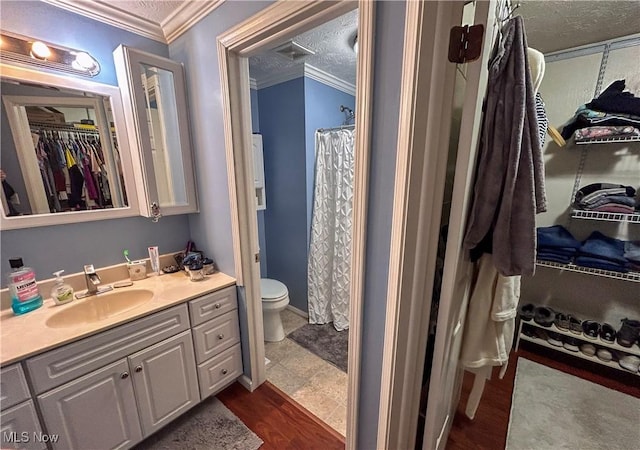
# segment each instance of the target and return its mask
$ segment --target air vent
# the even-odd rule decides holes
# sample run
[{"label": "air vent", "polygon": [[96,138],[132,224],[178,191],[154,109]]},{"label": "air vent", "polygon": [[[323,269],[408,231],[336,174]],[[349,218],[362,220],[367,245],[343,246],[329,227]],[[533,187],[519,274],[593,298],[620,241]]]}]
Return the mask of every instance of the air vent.
[{"label": "air vent", "polygon": [[304,59],[307,57],[315,54],[315,52],[302,46],[294,41],[290,41],[274,49],[277,54],[285,58],[290,61],[299,61]]}]

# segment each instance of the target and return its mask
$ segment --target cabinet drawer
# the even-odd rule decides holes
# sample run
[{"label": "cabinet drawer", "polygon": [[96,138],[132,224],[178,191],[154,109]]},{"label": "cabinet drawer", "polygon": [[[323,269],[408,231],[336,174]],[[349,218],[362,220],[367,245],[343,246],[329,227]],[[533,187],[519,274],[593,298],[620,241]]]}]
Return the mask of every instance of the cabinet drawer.
[{"label": "cabinet drawer", "polygon": [[27,360],[27,367],[37,395],[50,389],[77,378],[135,352],[188,329],[189,325],[187,306],[183,304],[84,339]]},{"label": "cabinet drawer", "polygon": [[18,363],[17,364],[0,369],[0,404],[3,410],[30,398],[29,390],[22,368]]},{"label": "cabinet drawer", "polygon": [[196,326],[201,324],[208,320],[212,319],[232,310],[237,308],[236,287],[232,286],[199,298],[189,302],[189,310],[192,326]]},{"label": "cabinet drawer", "polygon": [[207,397],[219,391],[242,374],[242,365],[240,343],[224,351],[210,360],[198,365],[198,374],[201,399],[203,400]]},{"label": "cabinet drawer", "polygon": [[195,346],[196,359],[198,363],[203,362],[240,341],[238,318],[237,310],[233,310],[216,318],[206,322],[192,329]]},{"label": "cabinet drawer", "polygon": [[14,407],[3,411],[2,416],[2,422],[0,432],[0,448],[5,449],[46,449],[47,447],[43,439],[38,439],[42,434],[42,430],[39,423],[33,401],[30,400]]}]

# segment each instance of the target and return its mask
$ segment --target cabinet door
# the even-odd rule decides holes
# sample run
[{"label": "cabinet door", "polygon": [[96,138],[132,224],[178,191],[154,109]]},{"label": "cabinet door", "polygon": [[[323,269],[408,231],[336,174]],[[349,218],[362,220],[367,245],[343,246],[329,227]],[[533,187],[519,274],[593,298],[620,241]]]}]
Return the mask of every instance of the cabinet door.
[{"label": "cabinet door", "polygon": [[0,445],[2,449],[46,449],[46,438],[43,434],[38,420],[33,402],[30,400],[14,407],[3,411],[0,430],[1,436]]},{"label": "cabinet door", "polygon": [[145,437],[152,433],[199,402],[199,395],[192,339],[190,331],[186,331],[137,353],[129,357],[129,365],[133,373],[133,380],[138,406],[138,410],[143,432]]},{"label": "cabinet door", "polygon": [[[189,130],[187,100],[183,65],[171,60],[121,45],[114,52],[117,76],[125,107],[125,115],[130,123],[136,124],[128,130],[130,141],[138,144],[140,151],[140,161],[135,161],[145,186],[138,186],[138,192],[146,197],[147,205],[141,204],[141,214],[151,217],[197,212],[196,187]],[[159,211],[154,208],[154,204],[159,206]]]},{"label": "cabinet door", "polygon": [[129,448],[142,438],[127,361],[123,359],[39,396],[38,400],[48,433],[59,435],[59,441],[52,444],[54,449],[75,449],[79,450]]}]

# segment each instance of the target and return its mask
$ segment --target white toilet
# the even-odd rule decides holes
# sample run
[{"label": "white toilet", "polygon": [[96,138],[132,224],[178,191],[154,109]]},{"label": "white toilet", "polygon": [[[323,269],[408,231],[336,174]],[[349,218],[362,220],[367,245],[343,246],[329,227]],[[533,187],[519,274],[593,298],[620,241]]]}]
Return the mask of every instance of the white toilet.
[{"label": "white toilet", "polygon": [[268,342],[277,342],[284,339],[285,335],[280,315],[280,313],[289,303],[289,297],[287,287],[279,281],[266,278],[262,278],[261,283],[262,306],[263,312],[264,340]]}]

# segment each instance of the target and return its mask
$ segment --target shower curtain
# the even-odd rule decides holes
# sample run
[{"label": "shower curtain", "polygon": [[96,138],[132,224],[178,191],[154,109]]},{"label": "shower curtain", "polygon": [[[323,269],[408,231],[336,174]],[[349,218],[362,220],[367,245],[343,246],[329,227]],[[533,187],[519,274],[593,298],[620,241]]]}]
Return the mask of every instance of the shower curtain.
[{"label": "shower curtain", "polygon": [[314,194],[308,264],[308,294],[309,322],[313,324],[323,324],[332,322],[338,332],[349,328],[350,267],[352,235],[352,218],[355,134],[353,129],[339,129],[336,130],[317,131],[315,137],[316,156]]}]

